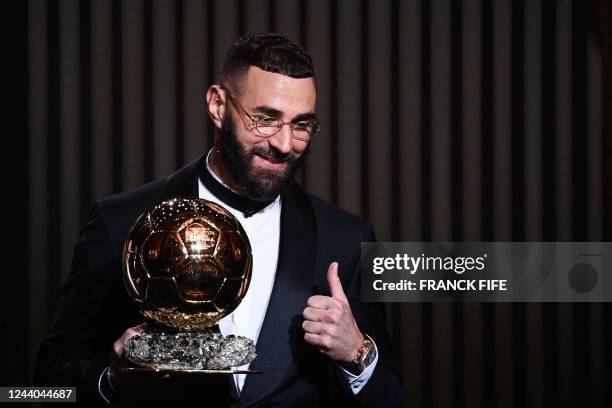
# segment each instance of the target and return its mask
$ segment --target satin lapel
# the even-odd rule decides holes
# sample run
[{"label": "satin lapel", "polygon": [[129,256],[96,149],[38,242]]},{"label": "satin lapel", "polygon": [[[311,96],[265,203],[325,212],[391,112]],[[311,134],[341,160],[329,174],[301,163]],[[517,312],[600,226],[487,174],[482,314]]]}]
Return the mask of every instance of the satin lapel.
[{"label": "satin lapel", "polygon": [[177,197],[198,197],[198,167],[206,156],[203,156],[198,159],[193,161],[180,169],[168,177],[160,197],[160,201],[162,201]]},{"label": "satin lapel", "polygon": [[251,364],[251,368],[262,369],[264,374],[247,376],[240,398],[239,406],[244,407],[253,405],[277,389],[293,362],[293,356],[295,349],[296,336],[300,334],[302,312],[311,293],[316,253],[316,227],[314,213],[308,197],[294,181],[283,196],[279,259],[272,293],[256,347],[257,357]]}]

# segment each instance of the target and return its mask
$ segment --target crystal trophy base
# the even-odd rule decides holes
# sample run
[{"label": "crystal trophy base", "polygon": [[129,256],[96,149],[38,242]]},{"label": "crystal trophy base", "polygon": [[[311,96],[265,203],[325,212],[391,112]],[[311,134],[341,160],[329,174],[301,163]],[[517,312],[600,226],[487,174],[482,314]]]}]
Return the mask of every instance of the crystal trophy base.
[{"label": "crystal trophy base", "polygon": [[157,329],[153,329],[132,337],[124,344],[124,356],[133,366],[124,365],[119,369],[127,371],[161,371],[191,373],[237,373],[250,374],[261,373],[261,370],[239,369],[235,368],[252,362],[256,358],[255,346],[252,340],[242,336],[224,336],[218,332],[209,329],[199,332],[168,332]]}]

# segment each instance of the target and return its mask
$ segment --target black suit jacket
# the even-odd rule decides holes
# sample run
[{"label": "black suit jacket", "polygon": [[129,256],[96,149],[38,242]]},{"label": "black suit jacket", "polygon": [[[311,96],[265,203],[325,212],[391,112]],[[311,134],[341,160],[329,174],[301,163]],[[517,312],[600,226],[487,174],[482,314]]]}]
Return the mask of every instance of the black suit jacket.
[{"label": "black suit jacket", "polygon": [[[402,392],[396,368],[391,355],[391,345],[384,327],[385,319],[384,305],[379,303],[362,303],[359,297],[361,288],[359,266],[360,242],[375,240],[371,224],[304,192],[294,181],[283,196],[282,204],[280,253],[272,294],[256,346],[257,357],[250,367],[262,369],[264,374],[247,376],[239,401],[232,399],[227,387],[220,386],[219,377],[196,376],[188,390],[176,397],[174,402],[194,406],[325,406],[334,405],[401,406]],[[102,371],[110,362],[112,345],[128,327],[142,323],[143,318],[128,297],[122,281],[121,256],[123,243],[135,219],[159,201],[173,197],[198,197],[198,160],[165,179],[155,181],[128,192],[98,200],[75,248],[71,273],[60,294],[56,314],[49,334],[43,341],[39,351],[35,373],[35,384],[77,386],[77,400],[88,405],[104,403],[98,392],[98,380]],[[370,380],[356,397],[345,390],[337,374],[335,365],[303,340],[301,315],[309,296],[316,294],[330,295],[325,273],[331,261],[338,261],[340,278],[359,328],[375,340],[379,355],[378,363]],[[133,401],[120,401],[129,406]]]}]

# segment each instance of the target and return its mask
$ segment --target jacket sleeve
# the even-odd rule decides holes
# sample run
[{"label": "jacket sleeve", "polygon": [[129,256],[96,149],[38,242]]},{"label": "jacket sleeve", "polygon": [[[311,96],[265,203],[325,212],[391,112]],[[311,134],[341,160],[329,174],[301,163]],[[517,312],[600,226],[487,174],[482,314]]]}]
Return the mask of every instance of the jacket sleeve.
[{"label": "jacket sleeve", "polygon": [[[385,326],[386,322],[385,304],[373,302],[365,303],[361,301],[361,270],[360,263],[358,262],[347,294],[354,317],[360,330],[368,335],[375,341],[378,352],[378,361],[374,371],[364,387],[354,398],[357,406],[376,407],[380,406],[389,407],[403,407],[403,390],[391,342]],[[375,242],[376,240],[372,226],[368,225],[367,230],[362,238],[361,242]]]},{"label": "jacket sleeve", "polygon": [[122,333],[119,325],[114,325],[117,296],[112,292],[122,285],[120,261],[120,244],[113,239],[110,228],[107,223],[102,202],[98,200],[93,208],[88,222],[82,231],[74,252],[70,276],[60,292],[56,310],[48,336],[43,339],[38,353],[34,375],[34,384],[42,386],[77,386],[77,402],[88,406],[104,404],[98,392],[98,381],[102,372],[110,364],[112,344]]}]

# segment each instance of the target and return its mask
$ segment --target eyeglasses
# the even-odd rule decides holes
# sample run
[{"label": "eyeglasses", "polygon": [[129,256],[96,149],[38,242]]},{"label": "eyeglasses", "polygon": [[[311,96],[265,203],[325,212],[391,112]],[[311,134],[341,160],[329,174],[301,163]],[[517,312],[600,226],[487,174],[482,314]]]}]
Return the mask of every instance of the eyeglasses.
[{"label": "eyeglasses", "polygon": [[285,122],[281,119],[267,116],[253,116],[247,112],[247,111],[225,87],[221,87],[227,95],[229,99],[235,107],[250,119],[253,124],[254,133],[259,136],[264,137],[270,137],[280,132],[283,126],[289,125],[291,129],[293,138],[303,141],[308,141],[312,135],[320,130],[320,125],[317,119],[300,120],[293,122]]}]

